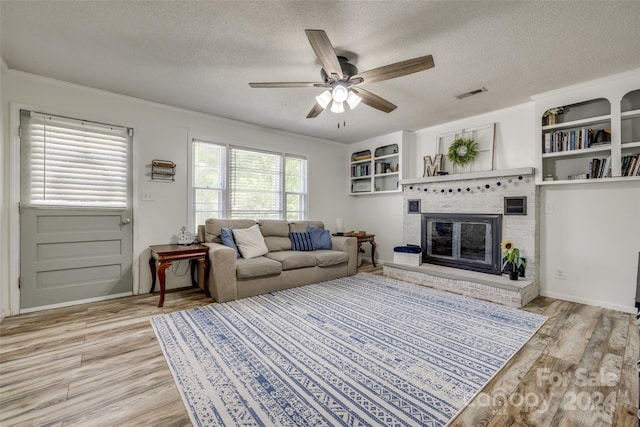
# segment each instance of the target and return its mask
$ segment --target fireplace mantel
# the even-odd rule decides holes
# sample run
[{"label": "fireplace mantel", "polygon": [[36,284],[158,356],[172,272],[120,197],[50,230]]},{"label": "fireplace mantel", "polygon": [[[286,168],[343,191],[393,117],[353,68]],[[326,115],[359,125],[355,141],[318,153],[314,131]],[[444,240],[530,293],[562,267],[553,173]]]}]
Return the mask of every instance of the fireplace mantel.
[{"label": "fireplace mantel", "polygon": [[418,178],[404,179],[399,182],[400,185],[412,185],[429,183],[458,181],[462,180],[479,179],[514,176],[520,176],[533,175],[535,169],[532,167],[526,167],[520,168],[498,170],[466,173],[462,174],[442,175]]}]

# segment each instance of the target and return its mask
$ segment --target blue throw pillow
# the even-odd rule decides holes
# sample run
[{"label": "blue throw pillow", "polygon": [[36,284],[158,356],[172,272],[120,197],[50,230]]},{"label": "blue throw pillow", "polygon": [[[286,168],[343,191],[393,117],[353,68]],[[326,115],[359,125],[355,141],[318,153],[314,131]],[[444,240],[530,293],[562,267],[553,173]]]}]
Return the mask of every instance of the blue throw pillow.
[{"label": "blue throw pillow", "polygon": [[234,249],[236,252],[236,258],[240,258],[240,253],[237,246],[232,232],[232,228],[221,228],[220,235],[223,245],[227,246]]},{"label": "blue throw pillow", "polygon": [[322,249],[327,249],[331,250],[332,246],[330,232],[326,230],[319,227],[307,226],[307,232],[310,234],[313,247],[315,250]]},{"label": "blue throw pillow", "polygon": [[310,251],[314,250],[313,243],[312,245],[311,237],[310,233],[306,232],[293,232],[289,234],[289,236],[292,243],[292,251]]}]

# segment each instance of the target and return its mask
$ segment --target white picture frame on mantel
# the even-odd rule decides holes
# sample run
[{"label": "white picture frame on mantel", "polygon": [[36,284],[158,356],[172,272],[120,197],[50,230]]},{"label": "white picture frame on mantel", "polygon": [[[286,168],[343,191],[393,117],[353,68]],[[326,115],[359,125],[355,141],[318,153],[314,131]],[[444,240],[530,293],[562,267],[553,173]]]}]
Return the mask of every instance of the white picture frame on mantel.
[{"label": "white picture frame on mantel", "polygon": [[[491,123],[485,125],[463,129],[439,135],[438,138],[437,153],[443,153],[442,166],[442,171],[451,174],[456,174],[485,171],[491,171],[494,167],[494,158],[493,154],[495,139],[495,123]],[[466,165],[462,166],[455,165],[449,160],[447,155],[449,148],[457,138],[473,138],[479,146],[478,153],[474,161]]]}]

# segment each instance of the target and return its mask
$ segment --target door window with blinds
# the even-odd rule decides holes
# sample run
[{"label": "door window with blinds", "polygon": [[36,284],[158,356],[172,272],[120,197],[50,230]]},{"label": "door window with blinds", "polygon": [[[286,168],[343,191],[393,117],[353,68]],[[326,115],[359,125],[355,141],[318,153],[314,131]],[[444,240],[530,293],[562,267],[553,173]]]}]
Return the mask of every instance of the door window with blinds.
[{"label": "door window with blinds", "polygon": [[192,150],[192,177],[193,217],[196,225],[203,224],[207,218],[303,220],[306,215],[307,191],[307,161],[304,157],[212,143],[194,139]]},{"label": "door window with blinds", "polygon": [[21,202],[32,206],[51,206],[109,208],[127,208],[128,172],[128,153],[131,135],[128,128],[84,121],[23,110],[21,114],[21,154],[26,162],[27,167],[22,169],[21,178],[22,184],[29,194],[28,199]]}]

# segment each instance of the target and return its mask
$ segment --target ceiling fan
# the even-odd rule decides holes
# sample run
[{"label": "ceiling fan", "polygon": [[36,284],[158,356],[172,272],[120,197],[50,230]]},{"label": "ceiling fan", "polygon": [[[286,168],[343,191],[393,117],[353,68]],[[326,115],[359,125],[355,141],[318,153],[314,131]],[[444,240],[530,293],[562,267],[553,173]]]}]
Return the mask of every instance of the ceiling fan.
[{"label": "ceiling fan", "polygon": [[402,61],[359,73],[356,67],[348,62],[347,57],[337,56],[325,31],[308,29],[304,31],[312,47],[322,66],[321,73],[323,82],[272,82],[248,83],[253,88],[282,88],[305,87],[321,87],[326,89],[322,94],[316,97],[317,102],[309,112],[306,118],[315,118],[331,104],[331,111],[337,113],[343,112],[345,101],[352,110],[361,102],[381,111],[389,113],[398,107],[393,103],[360,87],[363,84],[387,80],[411,74],[434,67],[433,59],[431,55],[424,56]]}]

